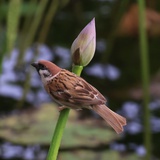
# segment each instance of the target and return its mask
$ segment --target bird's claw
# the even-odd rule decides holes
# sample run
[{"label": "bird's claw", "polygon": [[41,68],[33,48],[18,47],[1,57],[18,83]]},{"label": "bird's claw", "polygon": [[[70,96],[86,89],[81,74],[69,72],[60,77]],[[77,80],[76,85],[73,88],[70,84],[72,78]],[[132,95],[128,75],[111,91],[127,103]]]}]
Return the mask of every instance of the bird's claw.
[{"label": "bird's claw", "polygon": [[65,106],[60,106],[58,109],[60,113],[62,110],[68,108]]}]

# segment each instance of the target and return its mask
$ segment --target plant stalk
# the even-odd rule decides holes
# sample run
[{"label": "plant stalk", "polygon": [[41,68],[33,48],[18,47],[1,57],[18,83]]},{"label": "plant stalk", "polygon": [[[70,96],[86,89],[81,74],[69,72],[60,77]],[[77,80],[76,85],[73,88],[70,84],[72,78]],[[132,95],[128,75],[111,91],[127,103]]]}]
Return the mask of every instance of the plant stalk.
[{"label": "plant stalk", "polygon": [[143,92],[143,96],[144,114],[144,142],[146,150],[146,154],[144,158],[146,160],[150,160],[151,158],[151,133],[150,118],[149,101],[150,101],[149,86],[149,67],[148,50],[147,32],[146,29],[146,22],[145,5],[145,0],[138,0],[139,10],[139,33],[140,43],[141,61],[141,68],[142,76]]},{"label": "plant stalk", "polygon": [[[56,125],[54,133],[52,139],[49,150],[47,158],[47,160],[57,160],[58,153],[61,142],[61,141],[63,134],[64,130],[68,117],[70,109],[65,109],[61,111],[59,116],[58,121]],[[80,76],[81,73],[83,69],[83,66],[79,66],[75,65],[74,67],[73,65],[72,71],[79,76]]]}]

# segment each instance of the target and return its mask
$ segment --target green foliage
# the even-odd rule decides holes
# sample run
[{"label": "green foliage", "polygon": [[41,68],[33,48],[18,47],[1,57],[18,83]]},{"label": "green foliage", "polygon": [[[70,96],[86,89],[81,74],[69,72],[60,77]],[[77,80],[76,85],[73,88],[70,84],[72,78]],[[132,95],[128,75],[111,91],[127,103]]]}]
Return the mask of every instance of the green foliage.
[{"label": "green foliage", "polygon": [[[0,124],[1,131],[0,134],[0,138],[2,138],[15,144],[27,145],[38,144],[45,145],[49,145],[53,134],[53,129],[56,125],[59,113],[56,105],[52,104],[44,104],[38,109],[30,108],[32,109],[25,110],[20,113],[17,115],[11,115],[5,118],[0,118],[1,123]],[[97,124],[96,120],[91,119],[82,121],[78,121],[77,116],[78,116],[76,111],[71,111],[70,114],[67,125],[65,129],[65,136],[63,137],[62,144],[62,148],[82,146],[86,146],[91,147],[101,144],[107,144],[114,140],[118,138],[117,134],[111,129],[110,130],[107,126],[103,127],[98,127],[98,122]]]},{"label": "green foliage", "polygon": [[9,52],[9,53],[13,50],[14,44],[16,40],[18,33],[17,35],[19,21],[21,13],[20,10],[21,12],[21,2],[23,1],[19,0],[13,0],[15,1],[10,1],[9,4],[8,14],[7,21],[7,36],[6,34],[7,38],[7,52]]},{"label": "green foliage", "polygon": [[[17,68],[22,68],[24,64],[24,58],[26,49],[31,48],[36,44],[44,43],[50,46],[63,46],[70,48],[71,44],[83,26],[94,17],[96,17],[97,31],[97,41],[104,41],[105,47],[103,50],[103,45],[98,47],[94,58],[91,65],[95,63],[105,64],[103,65],[111,64],[117,67],[120,71],[120,75],[119,79],[112,81],[107,78],[101,79],[98,77],[90,77],[84,73],[84,77],[104,94],[110,98],[108,103],[115,103],[111,106],[118,106],[127,100],[137,100],[141,103],[142,98],[144,100],[145,108],[145,142],[149,151],[151,146],[150,141],[151,132],[149,124],[150,116],[148,104],[150,98],[143,98],[142,93],[141,76],[143,80],[144,97],[149,97],[148,77],[154,77],[159,71],[159,61],[160,57],[159,50],[159,44],[160,38],[158,34],[154,38],[148,32],[149,40],[149,63],[148,58],[145,54],[147,51],[146,41],[147,37],[143,35],[140,48],[143,54],[140,61],[138,33],[134,35],[126,37],[118,37],[117,30],[122,16],[129,10],[131,5],[134,1],[105,1],[81,0],[83,1],[57,0],[50,1],[48,0],[26,0],[11,0],[9,1],[0,1],[0,75],[3,71],[2,68],[2,64],[4,57],[7,57],[15,47],[19,49],[20,53],[18,59]],[[1,119],[0,127],[1,125],[0,136],[14,143],[27,145],[37,143],[42,144],[49,144],[57,116],[54,111],[47,108],[48,111],[41,112],[40,110],[34,111],[41,114],[37,118],[35,113],[31,118],[31,114],[24,116],[20,115],[18,119],[17,115]],[[74,123],[70,123],[70,128],[68,124],[65,133],[70,141],[64,138],[62,143],[69,145],[72,138],[71,135],[75,136],[75,134],[84,139],[74,139],[72,144],[81,145],[83,141],[89,141],[89,137],[91,134],[94,140],[90,142],[92,145],[96,145],[104,139],[106,134],[107,140],[115,136],[107,130],[95,129],[90,126],[78,123],[77,127]],[[24,106],[24,100],[30,88],[30,70],[24,70],[22,71],[26,71],[26,80],[23,84],[24,91],[22,97],[22,98],[16,107]],[[160,1],[156,0],[153,3],[151,0],[146,2],[149,8],[157,9],[160,8]],[[62,157],[70,157],[70,159],[74,159],[74,153],[64,153],[59,156]],[[119,156],[117,152],[111,153],[106,151],[106,155],[110,156],[118,159]],[[131,94],[131,91],[134,87],[135,91],[138,85],[138,89],[134,98]],[[95,158],[90,151],[87,158],[91,159]],[[35,50],[33,61],[37,57],[38,53],[36,49]],[[141,34],[146,34],[144,26],[141,29]],[[81,157],[81,152],[75,152],[76,157]],[[78,127],[82,129],[78,133],[73,130]],[[144,25],[143,19],[144,14],[140,19],[141,25]],[[158,87],[152,93],[157,93]],[[159,97],[152,95],[153,99]],[[142,63],[143,68],[141,71],[140,67]],[[55,61],[60,60],[56,56]],[[152,142],[153,148],[156,142]],[[97,136],[100,131],[101,137]],[[89,126],[93,130],[88,130]],[[10,101],[9,96],[7,101]],[[46,119],[44,122],[42,118]],[[144,7],[140,10],[143,11]],[[7,108],[8,106],[3,105]],[[150,75],[148,75],[150,70]]]},{"label": "green foliage", "polygon": [[110,150],[102,152],[97,152],[89,151],[81,150],[79,151],[60,153],[58,160],[86,160],[86,159],[89,160],[97,159],[100,160],[106,160],[110,159],[115,160],[122,160],[120,159],[127,160],[141,160],[141,158],[134,154],[132,155],[122,155],[124,156],[120,155],[117,151],[112,151]]}]

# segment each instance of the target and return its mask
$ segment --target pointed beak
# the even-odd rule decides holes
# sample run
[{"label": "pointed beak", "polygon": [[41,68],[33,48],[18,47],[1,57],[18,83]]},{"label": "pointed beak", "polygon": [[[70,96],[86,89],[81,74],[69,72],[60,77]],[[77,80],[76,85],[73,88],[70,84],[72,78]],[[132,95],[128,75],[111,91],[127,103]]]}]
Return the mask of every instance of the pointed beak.
[{"label": "pointed beak", "polygon": [[37,69],[39,68],[38,62],[33,62],[35,63],[30,64]]},{"label": "pointed beak", "polygon": [[38,62],[35,62],[31,64],[34,68],[35,67],[39,75],[39,68],[40,70]]}]

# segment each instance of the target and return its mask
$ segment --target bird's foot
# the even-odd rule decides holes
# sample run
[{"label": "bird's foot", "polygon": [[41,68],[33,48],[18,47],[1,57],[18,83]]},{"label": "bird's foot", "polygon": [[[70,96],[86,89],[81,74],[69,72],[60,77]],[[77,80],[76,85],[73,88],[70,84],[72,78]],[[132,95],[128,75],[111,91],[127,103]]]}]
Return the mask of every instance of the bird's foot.
[{"label": "bird's foot", "polygon": [[82,108],[78,108],[75,110],[80,111],[82,110]]},{"label": "bird's foot", "polygon": [[65,106],[61,106],[59,107],[58,108],[59,112],[60,112],[64,109],[69,108]]}]

